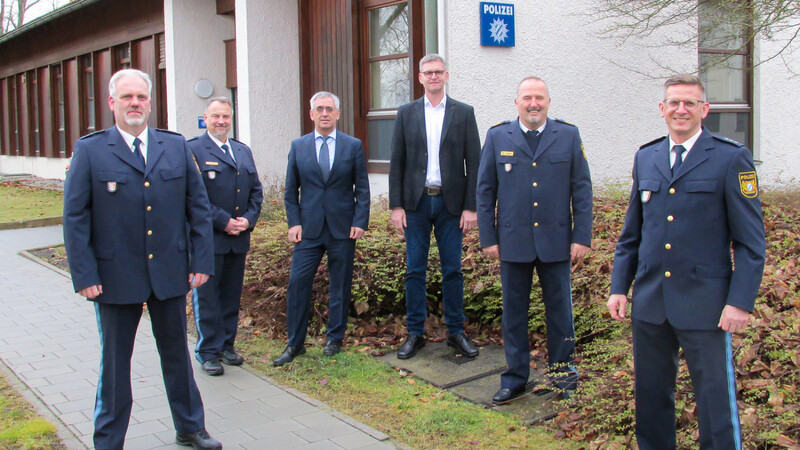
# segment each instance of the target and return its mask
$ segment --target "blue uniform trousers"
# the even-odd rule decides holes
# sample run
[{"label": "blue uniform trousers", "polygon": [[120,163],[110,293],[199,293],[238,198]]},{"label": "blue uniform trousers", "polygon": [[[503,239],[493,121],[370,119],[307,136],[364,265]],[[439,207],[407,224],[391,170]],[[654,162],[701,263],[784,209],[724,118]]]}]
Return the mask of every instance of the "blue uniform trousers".
[{"label": "blue uniform trousers", "polygon": [[426,273],[428,264],[431,230],[436,240],[441,264],[442,282],[442,296],[445,321],[450,335],[454,336],[464,332],[465,316],[463,312],[463,276],[461,268],[462,250],[462,232],[460,226],[460,217],[447,212],[442,194],[434,196],[423,194],[416,210],[406,212],[406,223],[405,234],[407,258],[407,269],[405,285],[406,293],[407,327],[409,334],[423,335],[427,313]]},{"label": "blue uniform trousers", "polygon": [[195,320],[198,332],[198,338],[195,350],[196,358],[201,362],[217,357],[223,350],[233,350],[237,331],[246,257],[246,253],[238,253],[230,252],[222,254],[215,254],[215,275],[206,283],[194,290],[192,298]]},{"label": "blue uniform trousers", "polygon": [[679,346],[682,350],[688,365],[697,402],[697,414],[701,449],[741,449],[741,443],[731,342],[731,334],[722,330],[680,330],[665,322],[658,325],[633,319],[633,344],[635,367],[636,431],[639,449],[676,449],[675,389],[679,357]]},{"label": "blue uniform trousers", "polygon": [[294,245],[287,299],[287,324],[290,347],[304,346],[310,314],[313,280],[323,256],[327,252],[329,279],[329,302],[328,319],[326,335],[328,340],[341,343],[346,329],[349,310],[356,239],[337,239],[332,236],[326,222],[320,235],[313,239],[303,236],[301,242]]},{"label": "blue uniform trousers", "polygon": [[502,325],[505,353],[508,367],[501,377],[501,388],[520,389],[527,383],[530,373],[530,345],[528,329],[529,306],[534,267],[537,272],[543,292],[543,300],[545,305],[548,357],[551,378],[559,389],[575,389],[578,376],[577,371],[571,366],[575,344],[575,337],[573,319],[569,260],[551,263],[545,263],[537,259],[528,263],[501,261],[501,278],[503,289],[503,306]]},{"label": "blue uniform trousers", "polygon": [[[143,309],[142,304],[115,304],[95,303],[101,346],[101,363],[94,418],[94,445],[97,450],[122,449],[133,403],[131,385],[131,361],[136,333]],[[161,366],[167,395],[175,428],[178,433],[193,433],[205,427],[203,404],[194,379],[187,343],[186,326],[186,300],[184,296],[161,300],[151,296],[147,303],[153,333],[161,360]]]}]

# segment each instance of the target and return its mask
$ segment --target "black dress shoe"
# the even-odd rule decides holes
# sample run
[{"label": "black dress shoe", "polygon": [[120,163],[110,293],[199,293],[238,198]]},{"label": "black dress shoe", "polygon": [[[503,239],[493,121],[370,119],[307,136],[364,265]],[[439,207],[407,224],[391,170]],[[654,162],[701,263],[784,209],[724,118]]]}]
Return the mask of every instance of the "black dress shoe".
[{"label": "black dress shoe", "polygon": [[244,363],[244,358],[236,353],[234,350],[223,350],[219,356],[222,362],[228,365],[240,365]]},{"label": "black dress shoe", "polygon": [[479,355],[479,351],[473,343],[466,337],[465,333],[460,333],[454,336],[448,336],[447,341],[448,346],[456,348],[460,354],[469,357],[475,357]]},{"label": "black dress shoe", "polygon": [[221,443],[209,435],[205,428],[193,433],[177,433],[176,438],[176,443],[185,446],[191,446],[195,449],[210,450],[221,450],[222,446]]},{"label": "black dress shoe", "polygon": [[307,352],[304,346],[296,347],[292,347],[288,346],[284,351],[278,358],[273,361],[273,366],[281,366],[293,361],[294,358]]},{"label": "black dress shoe", "polygon": [[406,340],[400,348],[397,353],[397,357],[400,359],[408,359],[414,356],[420,348],[424,347],[426,343],[426,339],[422,336],[414,334],[409,334]]},{"label": "black dress shoe", "polygon": [[336,342],[332,341],[328,341],[325,346],[323,350],[323,355],[326,356],[332,356],[340,352],[341,350],[341,343]]},{"label": "black dress shoe", "polygon": [[502,388],[495,393],[492,399],[495,404],[507,402],[516,398],[520,396],[525,392],[524,388],[513,389],[507,388]]},{"label": "black dress shoe", "polygon": [[220,362],[216,357],[211,359],[207,360],[202,363],[202,368],[207,374],[212,376],[216,376],[224,374],[224,369]]}]

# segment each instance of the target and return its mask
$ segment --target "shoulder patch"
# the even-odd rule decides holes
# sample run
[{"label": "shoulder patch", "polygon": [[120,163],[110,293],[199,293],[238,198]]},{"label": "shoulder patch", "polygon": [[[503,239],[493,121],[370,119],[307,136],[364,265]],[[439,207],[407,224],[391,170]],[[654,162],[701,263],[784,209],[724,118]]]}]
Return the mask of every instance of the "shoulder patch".
[{"label": "shoulder patch", "polygon": [[555,121],[561,123],[571,126],[575,127],[577,126],[573,124],[562,119],[556,118]]},{"label": "shoulder patch", "polygon": [[157,128],[155,130],[157,131],[175,135],[182,136],[180,133],[173,131],[165,129],[161,129]]},{"label": "shoulder patch", "polygon": [[506,120],[498,123],[490,127],[490,129],[493,128],[497,127],[501,125],[507,124],[511,122],[510,120]]},{"label": "shoulder patch", "polygon": [[740,190],[742,195],[747,198],[754,198],[758,196],[758,184],[757,175],[755,171],[750,171],[746,172],[740,172],[738,176],[740,184]]},{"label": "shoulder patch", "polygon": [[667,138],[667,136],[663,136],[659,138],[658,138],[643,145],[638,148],[641,149],[650,146],[663,140]]},{"label": "shoulder patch", "polygon": [[737,147],[744,147],[744,144],[738,142],[723,136],[715,135],[717,134],[712,134],[712,137],[717,140],[723,142],[733,145]]},{"label": "shoulder patch", "polygon": [[102,133],[106,130],[99,130],[97,131],[96,131],[87,135],[80,137],[79,140],[83,140]]}]

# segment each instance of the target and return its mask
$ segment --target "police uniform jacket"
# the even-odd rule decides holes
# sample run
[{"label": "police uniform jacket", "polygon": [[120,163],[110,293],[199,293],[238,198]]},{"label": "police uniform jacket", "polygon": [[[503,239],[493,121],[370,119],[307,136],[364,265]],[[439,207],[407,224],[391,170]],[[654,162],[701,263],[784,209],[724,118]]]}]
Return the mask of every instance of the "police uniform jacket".
[{"label": "police uniform jacket", "polygon": [[115,126],[84,137],[76,141],[70,168],[65,182],[63,222],[66,248],[75,291],[95,285],[102,285],[103,293],[94,300],[102,303],[131,304],[147,301],[151,293],[161,300],[183,295],[189,292],[188,273],[201,273],[213,275],[214,269],[211,217],[208,199],[197,167],[183,137],[177,133],[148,128],[147,166],[145,172]]},{"label": "police uniform jacket", "polygon": [[[261,184],[251,150],[247,145],[233,139],[228,138],[228,144],[235,157],[235,162],[227,156],[205,132],[203,135],[188,140],[187,145],[192,152],[201,170],[211,206],[212,219],[214,230],[214,251],[217,255],[231,252],[239,254],[246,253],[250,246],[250,233],[255,226],[260,214],[263,197]],[[248,220],[251,228],[236,235],[230,235],[224,231],[230,219],[242,217]]]},{"label": "police uniform jacket", "polygon": [[712,134],[705,129],[687,155],[675,177],[671,177],[669,140],[665,137],[643,146],[635,155],[631,196],[623,230],[617,245],[612,275],[611,294],[626,294],[633,281],[632,318],[655,324],[663,323],[665,319],[675,328],[691,330],[715,330],[725,304],[751,311],[761,282],[765,258],[765,237],[755,169],[750,151],[740,144]]},{"label": "police uniform jacket", "polygon": [[[446,209],[452,215],[461,216],[463,210],[476,211],[475,194],[480,153],[480,139],[473,107],[453,99],[447,96],[439,152],[439,159],[443,198]],[[412,102],[401,106],[398,110],[392,140],[389,180],[389,196],[390,208],[401,208],[411,211],[416,210],[425,188],[428,162],[427,133],[426,129],[424,96]]]},{"label": "police uniform jacket", "polygon": [[349,239],[351,226],[366,230],[368,226],[370,197],[369,183],[364,152],[361,141],[338,130],[336,136],[334,160],[327,181],[323,180],[317,158],[314,131],[292,141],[288,159],[284,202],[286,210],[288,226],[302,225],[302,237],[312,239],[320,237],[325,223],[334,239]]},{"label": "police uniform jacket", "polygon": [[482,151],[477,190],[477,208],[481,247],[499,245],[501,260],[512,262],[530,262],[538,258],[542,263],[569,260],[571,242],[591,246],[592,210],[592,191],[589,167],[585,157],[578,128],[570,124],[548,118],[535,155],[530,149],[517,120],[501,123],[488,131]]}]

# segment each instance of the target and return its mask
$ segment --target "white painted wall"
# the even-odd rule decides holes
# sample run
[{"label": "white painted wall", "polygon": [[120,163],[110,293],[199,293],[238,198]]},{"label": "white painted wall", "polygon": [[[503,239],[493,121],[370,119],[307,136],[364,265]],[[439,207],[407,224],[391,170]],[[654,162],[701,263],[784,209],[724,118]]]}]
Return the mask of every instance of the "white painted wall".
[{"label": "white painted wall", "polygon": [[[515,0],[504,2],[515,4],[515,47],[480,47],[479,0],[444,0],[444,14],[446,23],[444,39],[450,74],[449,94],[455,98],[474,105],[482,140],[490,126],[504,120],[514,120],[518,117],[514,102],[518,82],[526,76],[539,76],[548,83],[551,99],[550,117],[563,119],[578,126],[585,145],[596,190],[606,184],[628,184],[634,153],[641,145],[667,133],[666,127],[658,112],[663,80],[653,79],[633,72],[625,67],[633,67],[642,72],[656,72],[658,68],[649,58],[647,45],[657,41],[663,34],[652,37],[653,41],[618,48],[615,41],[598,37],[600,25],[592,22],[590,13],[593,3],[589,0],[564,1],[558,0]],[[683,70],[693,70],[697,62],[696,49],[679,50],[670,49],[659,54],[661,62]]]},{"label": "white painted wall", "polygon": [[[800,187],[800,119],[797,113],[798,107],[797,101],[800,88],[800,54],[787,50],[782,57],[764,63],[756,68],[754,111],[756,119],[755,136],[756,156],[762,163],[757,167],[760,183],[764,187]],[[762,59],[774,54],[785,44],[785,33],[772,41],[760,41],[756,55]]]},{"label": "white painted wall", "polygon": [[225,82],[225,51],[224,40],[234,38],[234,20],[232,16],[216,14],[216,0],[164,0],[166,57],[167,71],[167,91],[168,123],[169,129],[183,134],[188,138],[201,134],[205,131],[198,128],[198,118],[205,111],[207,100],[197,96],[194,89],[197,82],[202,79],[208,79],[214,86],[213,96],[231,96]]},{"label": "white painted wall", "polygon": [[300,63],[297,2],[282,0],[264,0],[258,1],[236,0],[236,17],[238,106],[239,134],[241,140],[251,145],[260,175],[270,183],[282,184],[286,172],[287,158],[291,141],[301,135],[300,89]]},{"label": "white painted wall", "polygon": [[64,179],[69,159],[64,158],[26,157],[6,156],[0,156],[0,174],[10,175],[11,174],[32,174],[43,178]]}]

